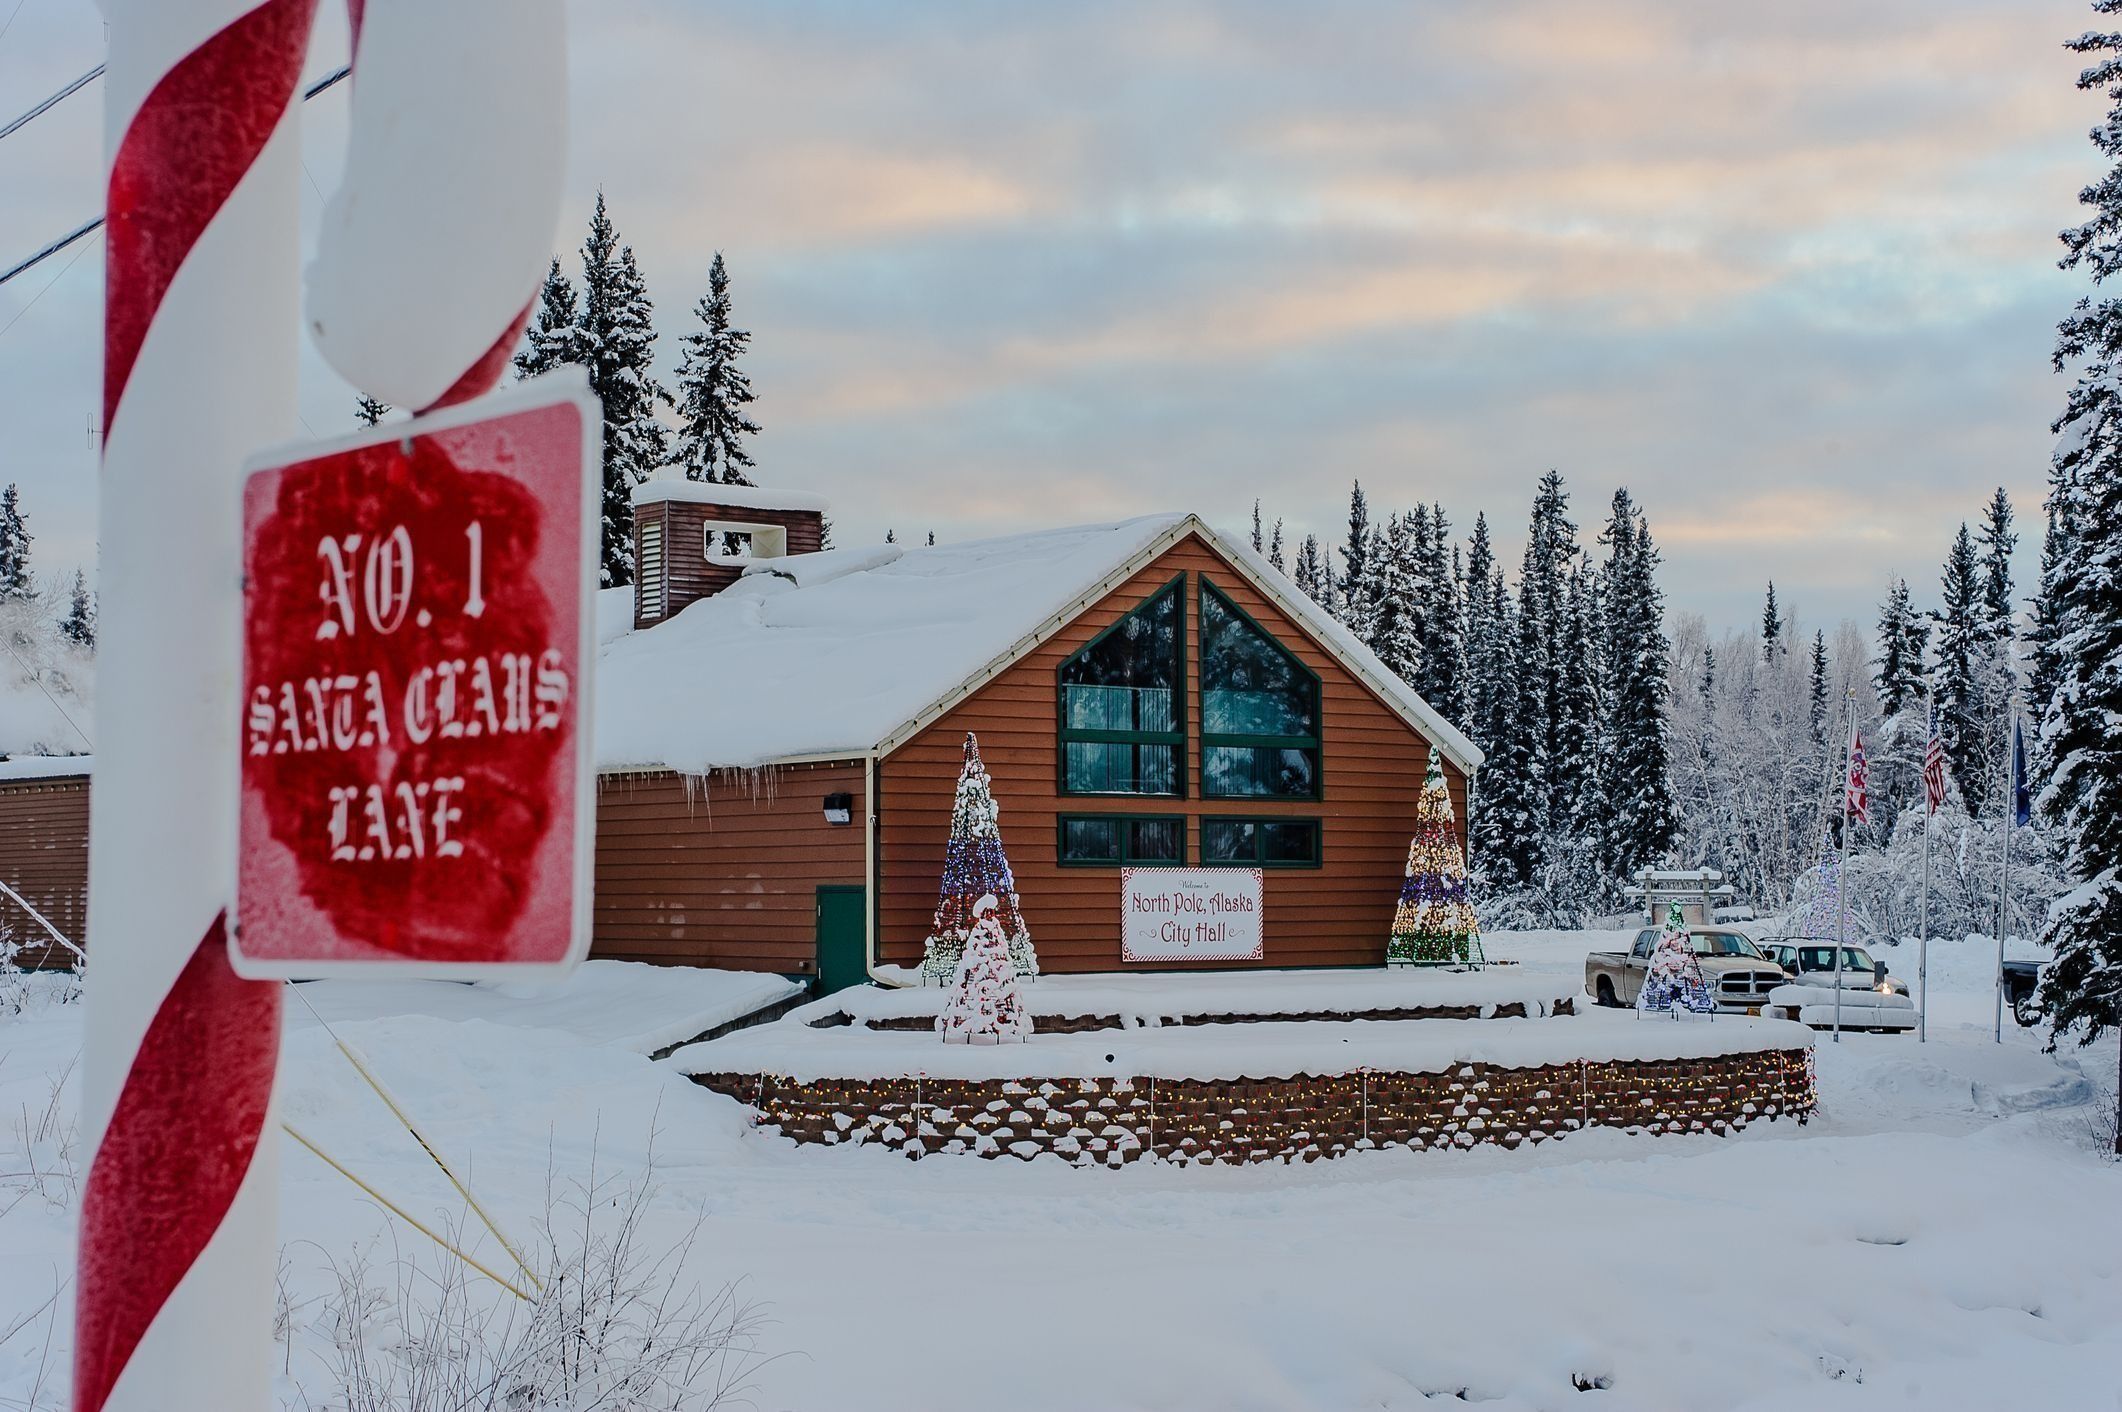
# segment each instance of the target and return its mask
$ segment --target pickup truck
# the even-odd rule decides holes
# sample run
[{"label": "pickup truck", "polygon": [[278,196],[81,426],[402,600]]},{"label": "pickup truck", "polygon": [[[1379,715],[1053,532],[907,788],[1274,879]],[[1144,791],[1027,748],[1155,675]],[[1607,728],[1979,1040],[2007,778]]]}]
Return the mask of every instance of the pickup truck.
[{"label": "pickup truck", "polygon": [[2018,1025],[2029,1028],[2039,1024],[2043,1013],[2035,998],[2039,982],[2042,963],[2028,960],[2008,960],[2003,963],[2003,979],[2006,1000]]},{"label": "pickup truck", "polygon": [[[1689,927],[1689,940],[1720,1012],[1756,1013],[1765,1003],[1769,993],[1790,980],[1784,971],[1762,955],[1752,940],[1739,932],[1716,926]],[[1633,1006],[1636,1002],[1660,928],[1640,929],[1627,952],[1591,952],[1585,962],[1585,990],[1602,1006]]]}]

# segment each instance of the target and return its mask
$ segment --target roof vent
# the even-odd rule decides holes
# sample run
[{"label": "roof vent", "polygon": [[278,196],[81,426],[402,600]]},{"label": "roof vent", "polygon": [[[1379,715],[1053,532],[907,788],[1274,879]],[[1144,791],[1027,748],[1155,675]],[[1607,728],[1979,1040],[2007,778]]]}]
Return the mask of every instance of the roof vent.
[{"label": "roof vent", "polygon": [[803,493],[684,480],[651,480],[635,487],[632,493],[635,527],[636,572],[635,627],[648,627],[731,585],[753,560],[817,552],[822,546],[825,500]]}]

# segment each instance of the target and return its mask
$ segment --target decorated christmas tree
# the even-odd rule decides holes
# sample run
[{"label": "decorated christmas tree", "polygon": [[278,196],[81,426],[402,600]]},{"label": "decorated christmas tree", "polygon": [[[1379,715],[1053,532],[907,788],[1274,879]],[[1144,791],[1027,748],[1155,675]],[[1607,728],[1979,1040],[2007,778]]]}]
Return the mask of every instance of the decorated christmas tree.
[{"label": "decorated christmas tree", "polygon": [[1484,959],[1475,911],[1469,899],[1466,866],[1455,828],[1455,813],[1436,754],[1432,751],[1417,808],[1417,819],[1386,957],[1389,965],[1481,965]]},{"label": "decorated christmas tree", "polygon": [[[1821,862],[1808,879],[1805,898],[1792,912],[1787,927],[1788,935],[1830,941],[1837,939],[1843,922],[1841,859],[1831,837],[1823,836]],[[1857,935],[1857,917],[1851,913],[1847,918],[1851,938]]]},{"label": "decorated christmas tree", "polygon": [[1020,910],[1012,873],[1003,849],[991,779],[981,759],[974,734],[966,734],[964,762],[957,788],[938,901],[924,956],[923,975],[939,983],[953,978],[970,939],[978,902],[987,898],[995,903],[995,918],[1017,975],[1037,975],[1037,959]]},{"label": "decorated christmas tree", "polygon": [[1638,1000],[1639,1013],[1685,1009],[1702,1013],[1713,1013],[1714,1002],[1693,947],[1680,904],[1676,901],[1671,904],[1666,924],[1653,948]]},{"label": "decorated christmas tree", "polygon": [[945,1043],[991,1044],[1023,1041],[1032,1033],[1033,1023],[1022,997],[995,895],[987,894],[975,904],[976,917],[953,976],[951,993],[935,1024]]}]

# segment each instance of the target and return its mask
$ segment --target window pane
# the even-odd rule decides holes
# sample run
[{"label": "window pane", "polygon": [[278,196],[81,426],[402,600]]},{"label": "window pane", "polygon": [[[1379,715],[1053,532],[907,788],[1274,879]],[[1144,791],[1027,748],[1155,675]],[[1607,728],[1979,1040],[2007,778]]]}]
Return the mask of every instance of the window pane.
[{"label": "window pane", "polygon": [[1070,741],[1065,743],[1064,787],[1071,792],[1176,794],[1177,752],[1176,746]]},{"label": "window pane", "polygon": [[1202,856],[1205,863],[1253,863],[1258,858],[1255,825],[1249,821],[1221,819],[1203,819],[1202,824]]},{"label": "window pane", "polygon": [[1267,747],[1207,746],[1203,751],[1204,792],[1213,797],[1287,797],[1308,798],[1315,795],[1316,750]]},{"label": "window pane", "polygon": [[1317,857],[1317,824],[1308,821],[1300,822],[1262,822],[1262,861],[1270,863],[1312,863]]},{"label": "window pane", "polygon": [[1125,618],[1104,636],[1071,658],[1062,668],[1065,726],[1081,729],[1168,731],[1177,730],[1175,704],[1180,675],[1179,640],[1182,624],[1181,601],[1176,584]]},{"label": "window pane", "polygon": [[1213,591],[1201,594],[1202,646],[1202,728],[1206,733],[1314,737],[1318,732],[1315,682],[1274,640],[1241,617]]},{"label": "window pane", "polygon": [[1132,821],[1133,841],[1128,855],[1131,861],[1152,862],[1177,862],[1182,860],[1183,819],[1146,819]]},{"label": "window pane", "polygon": [[1070,861],[1120,861],[1118,819],[1069,818],[1063,820],[1062,857]]}]

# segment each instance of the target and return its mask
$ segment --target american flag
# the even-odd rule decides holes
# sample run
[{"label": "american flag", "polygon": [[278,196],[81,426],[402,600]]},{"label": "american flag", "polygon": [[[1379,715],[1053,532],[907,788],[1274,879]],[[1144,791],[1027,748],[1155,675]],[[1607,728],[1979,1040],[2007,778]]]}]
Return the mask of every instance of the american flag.
[{"label": "american flag", "polygon": [[1947,791],[1945,753],[1934,705],[1929,711],[1929,731],[1922,772],[1928,814],[1935,814],[1944,804]]},{"label": "american flag", "polygon": [[1845,799],[1845,816],[1860,823],[1869,823],[1868,766],[1861,738],[1853,727]]}]

